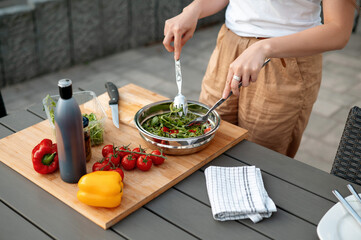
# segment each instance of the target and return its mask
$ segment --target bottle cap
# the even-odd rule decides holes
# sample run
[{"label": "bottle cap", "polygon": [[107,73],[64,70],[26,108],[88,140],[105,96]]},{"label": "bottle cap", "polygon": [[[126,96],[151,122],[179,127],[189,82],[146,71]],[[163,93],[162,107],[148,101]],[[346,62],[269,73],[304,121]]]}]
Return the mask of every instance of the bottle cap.
[{"label": "bottle cap", "polygon": [[59,94],[62,99],[70,99],[72,96],[72,81],[69,79],[62,79],[58,81]]},{"label": "bottle cap", "polygon": [[83,128],[87,127],[89,124],[89,119],[87,117],[83,116]]}]

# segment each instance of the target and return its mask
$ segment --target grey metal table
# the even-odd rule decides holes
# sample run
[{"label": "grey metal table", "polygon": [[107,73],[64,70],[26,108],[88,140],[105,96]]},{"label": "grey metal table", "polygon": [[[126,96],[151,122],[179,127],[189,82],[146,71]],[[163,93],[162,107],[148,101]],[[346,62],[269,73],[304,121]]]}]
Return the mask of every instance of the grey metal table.
[{"label": "grey metal table", "polygon": [[[337,189],[345,196],[349,195],[346,186],[349,182],[248,141],[243,141],[214,160],[210,163],[124,219],[109,229],[104,230],[45,191],[5,165],[0,162],[0,239],[176,239],[317,239],[316,227],[318,223],[324,214],[337,202],[330,190]],[[205,184],[204,169],[209,165],[234,166],[255,165],[261,169],[265,187],[277,206],[278,210],[272,217],[254,225],[250,220],[220,222],[213,220]],[[46,119],[40,103],[27,109],[0,119],[0,138],[4,137]],[[361,192],[361,186],[355,186],[357,191]]]}]

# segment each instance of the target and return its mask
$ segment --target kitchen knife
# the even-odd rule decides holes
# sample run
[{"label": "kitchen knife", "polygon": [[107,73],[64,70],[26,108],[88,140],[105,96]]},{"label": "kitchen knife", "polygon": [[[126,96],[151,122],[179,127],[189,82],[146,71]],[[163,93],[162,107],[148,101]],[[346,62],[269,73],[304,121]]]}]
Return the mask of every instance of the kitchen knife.
[{"label": "kitchen knife", "polygon": [[109,104],[110,107],[112,112],[112,117],[113,123],[118,129],[119,127],[119,122],[118,105],[119,95],[117,87],[111,82],[107,82],[105,85],[106,88],[109,96],[110,97]]}]

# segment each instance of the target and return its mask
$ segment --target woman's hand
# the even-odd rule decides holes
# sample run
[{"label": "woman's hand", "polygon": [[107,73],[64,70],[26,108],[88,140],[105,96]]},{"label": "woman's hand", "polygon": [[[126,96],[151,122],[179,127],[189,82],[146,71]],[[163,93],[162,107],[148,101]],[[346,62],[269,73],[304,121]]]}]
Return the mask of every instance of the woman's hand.
[{"label": "woman's hand", "polygon": [[[192,37],[195,31],[199,17],[199,12],[194,9],[186,9],[182,13],[170,19],[166,20],[164,30],[164,36],[163,44],[169,52],[174,52],[174,56],[175,60],[179,60],[182,48],[187,41]],[[174,46],[171,45],[171,42],[173,42]]]},{"label": "woman's hand", "polygon": [[226,82],[222,97],[222,98],[226,99],[232,89],[233,94],[237,96],[239,95],[239,88],[238,86],[240,81],[242,81],[242,86],[246,87],[252,82],[256,82],[258,74],[261,69],[266,57],[265,51],[263,50],[261,42],[267,41],[268,40],[263,40],[253,44],[249,47],[239,56],[230,64],[229,68]]},{"label": "woman's hand", "polygon": [[[163,44],[169,52],[174,52],[174,56],[175,60],[179,60],[182,48],[189,39],[192,38],[196,28],[198,20],[199,19],[209,16],[218,12],[226,6],[229,2],[229,0],[194,0],[194,1],[185,8],[184,8],[182,13],[170,19],[165,22],[164,32],[164,36]],[[170,45],[173,41],[174,46]]]}]

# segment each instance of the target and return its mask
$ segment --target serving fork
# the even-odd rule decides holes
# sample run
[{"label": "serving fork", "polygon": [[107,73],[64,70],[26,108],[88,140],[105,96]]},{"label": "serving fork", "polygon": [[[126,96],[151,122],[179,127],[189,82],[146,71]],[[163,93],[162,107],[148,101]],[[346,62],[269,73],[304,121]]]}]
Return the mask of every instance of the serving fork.
[{"label": "serving fork", "polygon": [[178,93],[175,97],[174,99],[173,106],[177,109],[181,108],[183,110],[178,112],[179,116],[182,117],[183,113],[186,117],[188,110],[188,106],[186,97],[181,93],[182,83],[182,77],[181,70],[180,59],[176,60],[175,61],[175,65],[176,81],[178,89]]},{"label": "serving fork", "polygon": [[[222,98],[217,101],[208,111],[205,115],[198,117],[195,119],[186,124],[187,127],[192,127],[190,126],[196,125],[194,126],[200,125],[208,121],[208,117],[211,112],[219,106],[230,97],[233,93],[231,90],[229,94],[226,98]],[[264,67],[270,60],[269,58],[263,63],[262,67]],[[242,81],[240,81],[238,87],[239,89],[242,85]]]}]

